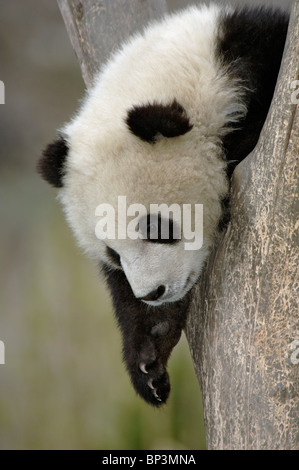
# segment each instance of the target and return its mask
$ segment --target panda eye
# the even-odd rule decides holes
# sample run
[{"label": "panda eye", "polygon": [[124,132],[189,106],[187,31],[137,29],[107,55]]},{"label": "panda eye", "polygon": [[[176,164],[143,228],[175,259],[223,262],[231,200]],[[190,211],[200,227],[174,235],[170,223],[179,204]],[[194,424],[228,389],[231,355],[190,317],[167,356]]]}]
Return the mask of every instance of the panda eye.
[{"label": "panda eye", "polygon": [[106,254],[108,258],[109,258],[112,263],[120,267],[121,267],[120,257],[119,255],[116,251],[111,248],[107,246],[106,249]]},{"label": "panda eye", "polygon": [[146,220],[140,221],[139,228],[144,238],[148,241],[152,243],[165,243],[170,244],[175,243],[179,240],[178,234],[175,233],[175,225],[171,219],[162,219],[160,215],[148,215]]}]

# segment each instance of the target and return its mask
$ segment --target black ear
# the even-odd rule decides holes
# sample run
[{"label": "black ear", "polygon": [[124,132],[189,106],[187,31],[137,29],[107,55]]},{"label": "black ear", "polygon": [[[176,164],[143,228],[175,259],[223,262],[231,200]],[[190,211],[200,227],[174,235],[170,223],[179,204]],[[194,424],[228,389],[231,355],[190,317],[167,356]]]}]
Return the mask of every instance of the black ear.
[{"label": "black ear", "polygon": [[59,188],[63,186],[62,179],[64,175],[64,166],[66,158],[68,151],[68,146],[64,138],[61,137],[55,141],[47,146],[43,152],[42,155],[37,164],[37,170],[40,175],[49,183],[55,187]]},{"label": "black ear", "polygon": [[171,104],[165,105],[157,103],[135,106],[128,111],[126,122],[131,132],[143,140],[151,143],[155,143],[155,138],[159,133],[166,137],[175,137],[186,133],[191,130],[193,126],[191,125],[184,109],[175,99]]}]

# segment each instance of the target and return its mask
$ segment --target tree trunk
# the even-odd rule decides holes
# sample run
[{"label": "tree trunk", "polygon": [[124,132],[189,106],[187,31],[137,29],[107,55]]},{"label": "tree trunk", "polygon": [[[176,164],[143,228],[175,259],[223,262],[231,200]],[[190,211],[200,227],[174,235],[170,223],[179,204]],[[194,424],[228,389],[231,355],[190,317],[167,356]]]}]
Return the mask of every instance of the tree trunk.
[{"label": "tree trunk", "polygon": [[195,290],[186,332],[196,371],[202,389],[208,447],[212,449],[294,449],[299,447],[299,367],[296,352],[299,348],[298,297],[298,168],[299,128],[298,109],[291,83],[298,79],[299,1],[294,3],[284,57],[272,105],[256,148],[235,170],[232,181],[232,207],[231,220],[227,232],[221,237],[210,259],[204,275]]},{"label": "tree trunk", "polygon": [[[206,270],[194,291],[186,332],[197,375],[202,389],[208,447],[212,449],[299,449],[299,332],[297,299],[299,279],[297,274],[298,256],[298,180],[296,176],[299,139],[298,134],[299,123],[294,80],[299,78],[297,62],[299,35],[298,27],[299,11],[299,0],[293,6],[287,42],[281,70],[271,108],[257,147],[235,170],[232,182],[232,215],[227,232],[220,237],[210,259]],[[80,63],[84,80],[89,88],[101,64],[117,46],[151,19],[160,18],[167,10],[165,0],[84,0],[58,0],[70,38]]]},{"label": "tree trunk", "polygon": [[81,0],[57,0],[72,44],[80,64],[82,75],[87,87],[91,86],[95,75],[99,70],[102,64],[106,61],[110,54],[132,34],[140,30],[148,21],[160,18],[167,10],[166,0]]}]

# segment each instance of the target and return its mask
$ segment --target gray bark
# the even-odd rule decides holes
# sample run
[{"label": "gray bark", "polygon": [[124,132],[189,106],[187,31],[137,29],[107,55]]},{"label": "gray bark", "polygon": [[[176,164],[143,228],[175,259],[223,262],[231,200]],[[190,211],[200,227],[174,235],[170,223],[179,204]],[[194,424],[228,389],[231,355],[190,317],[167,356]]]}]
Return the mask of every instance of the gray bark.
[{"label": "gray bark", "polygon": [[299,129],[298,106],[292,103],[292,92],[291,83],[299,77],[298,69],[299,35],[299,2],[294,2],[285,53],[272,105],[256,148],[235,170],[232,182],[232,218],[227,231],[219,240],[213,252],[204,275],[195,290],[186,332],[196,371],[202,389],[208,447],[212,449],[299,449],[299,366],[294,351],[299,344],[298,299],[299,292],[298,261],[298,167]]},{"label": "gray bark", "polygon": [[[235,170],[232,183],[232,216],[227,232],[218,239],[204,274],[194,290],[186,332],[197,375],[202,389],[208,447],[212,449],[299,449],[299,377],[298,270],[298,178],[296,165],[298,157],[298,109],[290,97],[295,95],[290,83],[298,79],[299,1],[294,1],[288,37],[282,66],[271,108],[257,147]],[[58,0],[70,38],[78,58],[86,85],[90,86],[96,73],[109,54],[133,32],[139,29],[151,19],[159,18],[167,9],[165,0],[84,0]]]},{"label": "gray bark", "polygon": [[131,34],[141,30],[148,21],[157,19],[167,12],[167,6],[165,0],[67,0],[57,0],[73,47],[77,56],[81,69],[82,75],[87,87],[90,87],[96,74],[112,52],[116,50]]}]

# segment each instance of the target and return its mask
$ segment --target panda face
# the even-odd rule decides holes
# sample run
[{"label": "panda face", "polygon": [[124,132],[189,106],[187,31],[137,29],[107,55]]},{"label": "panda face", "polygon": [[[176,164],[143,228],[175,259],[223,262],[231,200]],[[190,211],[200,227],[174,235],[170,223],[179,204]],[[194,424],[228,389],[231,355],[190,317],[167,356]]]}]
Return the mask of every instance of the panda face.
[{"label": "panda face", "polygon": [[[88,255],[114,268],[123,270],[135,296],[152,306],[168,302],[174,302],[184,297],[199,277],[208,254],[221,212],[220,200],[227,192],[227,180],[225,174],[225,164],[221,157],[221,149],[216,136],[202,140],[201,131],[193,125],[182,105],[174,100],[169,104],[134,106],[125,112],[123,118],[108,129],[107,123],[97,121],[89,109],[65,130],[64,137],[67,143],[68,153],[64,167],[63,183],[59,196],[67,218],[80,244]],[[193,230],[195,239],[199,237],[198,229],[203,233],[203,245],[198,249],[186,250],[187,239],[182,226],[181,237],[177,240],[132,239],[128,236],[123,239],[118,237],[119,221],[118,201],[120,197],[126,198],[127,210],[135,205],[142,205],[150,215],[152,205],[165,205],[169,208],[174,205],[180,208],[180,216],[182,220],[185,206],[191,207],[193,212],[198,204],[203,206],[203,224]],[[95,235],[98,221],[97,208],[103,204],[112,207],[111,220],[107,220],[115,230],[114,236],[107,239]],[[93,127],[88,123],[93,120]]]},{"label": "panda face", "polygon": [[[150,234],[155,236],[156,224],[148,224],[146,237],[134,240],[121,240],[109,241],[109,246],[106,242],[106,246],[105,255],[108,257],[106,262],[115,268],[123,270],[131,286],[135,297],[152,306],[157,306],[167,302],[174,302],[184,297],[194,284],[198,278],[205,258],[207,254],[203,247],[195,253],[195,250],[185,250],[185,246],[186,240],[181,238],[175,239],[171,235],[166,239],[160,239],[159,234],[153,239],[150,238]],[[165,224],[170,221],[164,220]],[[170,227],[173,228],[172,222]]]},{"label": "panda face", "polygon": [[[158,206],[164,213],[163,218],[159,212],[146,214],[146,209],[143,205],[144,214],[135,218],[136,206],[132,207],[134,214],[133,220],[130,220],[125,228],[125,239],[117,239],[115,233],[121,234],[118,229],[117,222],[123,226],[119,212],[116,219],[114,211],[109,213],[105,204],[104,209],[107,215],[99,221],[102,229],[103,222],[106,228],[111,224],[113,235],[112,239],[106,239],[107,231],[99,233],[96,228],[96,235],[103,243],[105,247],[105,264],[115,269],[123,270],[132,288],[135,297],[151,305],[160,305],[166,302],[173,302],[183,298],[193,285],[200,273],[207,250],[202,245],[202,220],[190,210],[181,212],[181,207],[172,205],[172,217],[168,217],[168,207]],[[186,226],[188,220],[188,242],[185,231],[181,224],[182,218]],[[191,224],[189,222],[195,215],[196,219],[191,232]],[[194,242],[189,243],[190,234]],[[192,248],[187,250],[186,246]]]},{"label": "panda face", "polygon": [[200,263],[195,261],[195,257],[188,254],[187,258],[182,246],[182,242],[175,246],[161,246],[140,240],[138,243],[132,243],[131,247],[127,246],[121,251],[120,260],[121,265],[134,293],[135,297],[150,305],[156,306],[166,302],[173,302],[183,298],[193,285],[199,276],[199,269]]},{"label": "panda face", "polygon": [[[111,123],[111,132],[101,123],[90,126],[90,115],[82,116],[66,129],[64,136],[68,152],[63,169],[62,185],[59,195],[67,219],[75,234],[79,244],[89,256],[115,269],[123,270],[135,296],[150,305],[156,306],[168,302],[174,302],[184,297],[199,277],[208,254],[221,211],[220,198],[226,193],[227,185],[223,162],[220,158],[221,150],[214,136],[208,140],[201,139],[200,133],[190,122],[182,105],[173,100],[170,105],[136,106],[127,111],[115,131]],[[137,205],[145,208],[147,216],[152,215],[151,207],[164,205],[168,208],[177,207],[179,212],[172,218],[171,211],[163,221],[171,225],[169,239],[162,239],[159,232],[155,239],[148,236],[154,224],[144,224],[144,214],[137,220],[144,237],[133,239],[127,232],[125,237],[119,236],[120,212],[119,199],[124,197],[126,202],[125,215]],[[203,233],[203,244],[197,249],[185,249],[190,240],[186,235],[183,223],[185,207],[190,208],[191,223],[189,229],[194,235],[193,243]],[[96,209],[103,205],[113,209],[105,214],[107,224],[113,228],[113,236],[105,237],[97,234],[97,225],[101,220]],[[195,226],[195,212],[198,205],[203,206],[203,224]],[[180,226],[179,237],[173,237],[171,232]],[[134,210],[129,215],[136,220]],[[147,122],[149,114],[152,129]],[[124,227],[129,227],[130,217]],[[99,129],[95,135],[94,128]]]},{"label": "panda face", "polygon": [[[214,230],[221,212],[220,199],[210,188],[212,184],[218,184],[223,195],[227,189],[223,163],[218,157],[219,149],[213,142],[203,143],[200,147],[209,162],[203,169],[198,157],[199,152],[192,139],[192,132],[196,141],[196,132],[193,128],[184,134],[171,137],[166,137],[158,130],[161,135],[155,142],[149,142],[132,132],[133,124],[129,127],[124,118],[125,131],[123,136],[115,136],[113,150],[106,145],[105,138],[101,138],[100,131],[98,139],[85,137],[84,142],[75,129],[67,135],[69,149],[59,198],[64,208],[66,216],[80,244],[88,255],[115,269],[123,270],[135,296],[150,305],[155,306],[168,302],[174,302],[184,297],[198,278],[208,254]],[[135,205],[141,205],[146,209],[147,217],[152,214],[151,205],[165,205],[169,208],[175,206],[179,208],[179,221],[172,217],[163,219],[168,227],[170,221],[170,235],[168,239],[162,239],[158,230],[157,238],[151,238],[149,232],[154,231],[155,224],[148,223],[144,224],[144,215],[138,220],[143,237],[134,239],[127,234],[123,237],[118,237],[120,216],[119,197],[126,198],[126,213]],[[198,231],[203,232],[203,245],[198,249],[187,250],[185,245],[191,242],[186,236],[182,222],[185,206],[191,207],[192,230],[195,241],[199,235]],[[97,208],[103,204],[113,208],[112,212],[105,214],[107,223],[114,229],[113,237],[98,236],[96,232],[97,223],[102,219],[97,216]],[[195,210],[200,203],[203,207],[203,225],[194,226]],[[179,237],[173,237],[173,232],[179,224]],[[176,124],[171,121],[172,115],[166,121],[171,123],[172,132]],[[213,165],[223,170],[214,172]],[[206,170],[211,174],[213,178],[204,175]],[[131,219],[135,217],[136,213],[131,212]],[[169,107],[165,107],[165,113],[169,111]],[[131,221],[129,216],[126,228]]]}]

